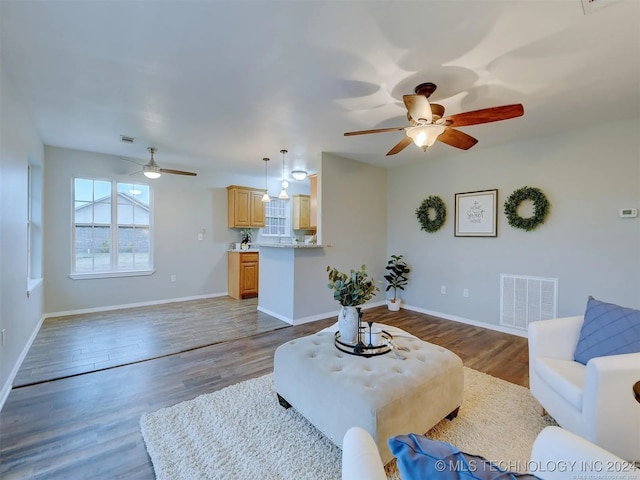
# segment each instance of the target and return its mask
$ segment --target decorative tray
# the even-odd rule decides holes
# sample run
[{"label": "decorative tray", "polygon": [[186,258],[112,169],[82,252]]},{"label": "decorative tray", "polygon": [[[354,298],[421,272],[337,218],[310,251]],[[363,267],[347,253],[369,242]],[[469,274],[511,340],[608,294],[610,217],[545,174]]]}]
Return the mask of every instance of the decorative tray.
[{"label": "decorative tray", "polygon": [[379,346],[366,345],[364,341],[366,327],[361,326],[359,330],[359,342],[353,343],[342,342],[339,330],[335,333],[334,344],[338,350],[348,354],[366,357],[370,357],[388,353],[392,350],[391,345],[393,338],[391,334],[384,330],[381,333],[382,339]]}]

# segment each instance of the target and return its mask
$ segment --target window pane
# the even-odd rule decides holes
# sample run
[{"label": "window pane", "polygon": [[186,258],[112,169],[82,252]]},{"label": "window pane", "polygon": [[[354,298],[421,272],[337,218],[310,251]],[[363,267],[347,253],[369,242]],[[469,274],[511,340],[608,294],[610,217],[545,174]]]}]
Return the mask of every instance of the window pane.
[{"label": "window pane", "polygon": [[86,273],[96,271],[109,271],[111,267],[110,252],[110,239],[111,231],[110,227],[77,226],[75,230],[76,243],[75,246],[75,256],[76,272]]}]

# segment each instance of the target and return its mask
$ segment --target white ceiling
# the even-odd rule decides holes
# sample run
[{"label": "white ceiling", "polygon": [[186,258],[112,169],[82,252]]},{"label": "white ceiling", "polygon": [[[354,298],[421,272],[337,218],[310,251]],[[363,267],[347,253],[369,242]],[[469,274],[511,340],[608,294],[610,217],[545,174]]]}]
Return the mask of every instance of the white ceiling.
[{"label": "white ceiling", "polygon": [[[392,166],[462,152],[439,142],[425,153],[412,144],[397,156],[385,157],[385,153],[402,138],[402,131],[344,138],[343,132],[407,124],[402,96],[424,81],[439,85],[430,100],[444,105],[448,114],[512,103],[524,104],[525,117],[460,129],[480,140],[474,150],[567,129],[640,115],[640,2],[636,0],[596,0],[596,9],[585,16],[581,0],[489,1],[268,1],[1,1],[2,69],[26,99],[45,144],[148,160],[147,146],[157,146],[156,160],[162,167],[217,168],[261,174],[265,155],[281,164],[281,148],[288,148],[287,170],[298,168],[314,169],[322,151],[382,166]],[[133,146],[119,142],[120,134],[136,137]]]}]

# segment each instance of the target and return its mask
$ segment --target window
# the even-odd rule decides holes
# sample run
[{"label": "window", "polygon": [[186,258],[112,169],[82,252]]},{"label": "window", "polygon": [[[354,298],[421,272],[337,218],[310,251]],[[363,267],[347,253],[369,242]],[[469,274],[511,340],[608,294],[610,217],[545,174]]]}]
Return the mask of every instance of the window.
[{"label": "window", "polygon": [[266,203],[265,222],[265,227],[262,234],[264,236],[288,236],[290,231],[289,225],[290,219],[290,207],[289,200],[284,200],[276,198],[272,198],[270,202]]},{"label": "window", "polygon": [[74,193],[73,222],[74,226],[73,237],[72,278],[149,274],[152,273],[152,193],[149,185],[125,183],[108,180],[75,178],[73,188]]}]

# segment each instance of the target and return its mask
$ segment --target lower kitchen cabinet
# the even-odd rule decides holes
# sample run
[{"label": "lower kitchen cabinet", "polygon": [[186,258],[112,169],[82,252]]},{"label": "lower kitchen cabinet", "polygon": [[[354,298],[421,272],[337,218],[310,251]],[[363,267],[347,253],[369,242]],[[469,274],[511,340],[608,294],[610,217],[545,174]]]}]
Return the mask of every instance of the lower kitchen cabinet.
[{"label": "lower kitchen cabinet", "polygon": [[228,294],[233,298],[240,299],[258,296],[259,265],[259,252],[228,252]]}]

